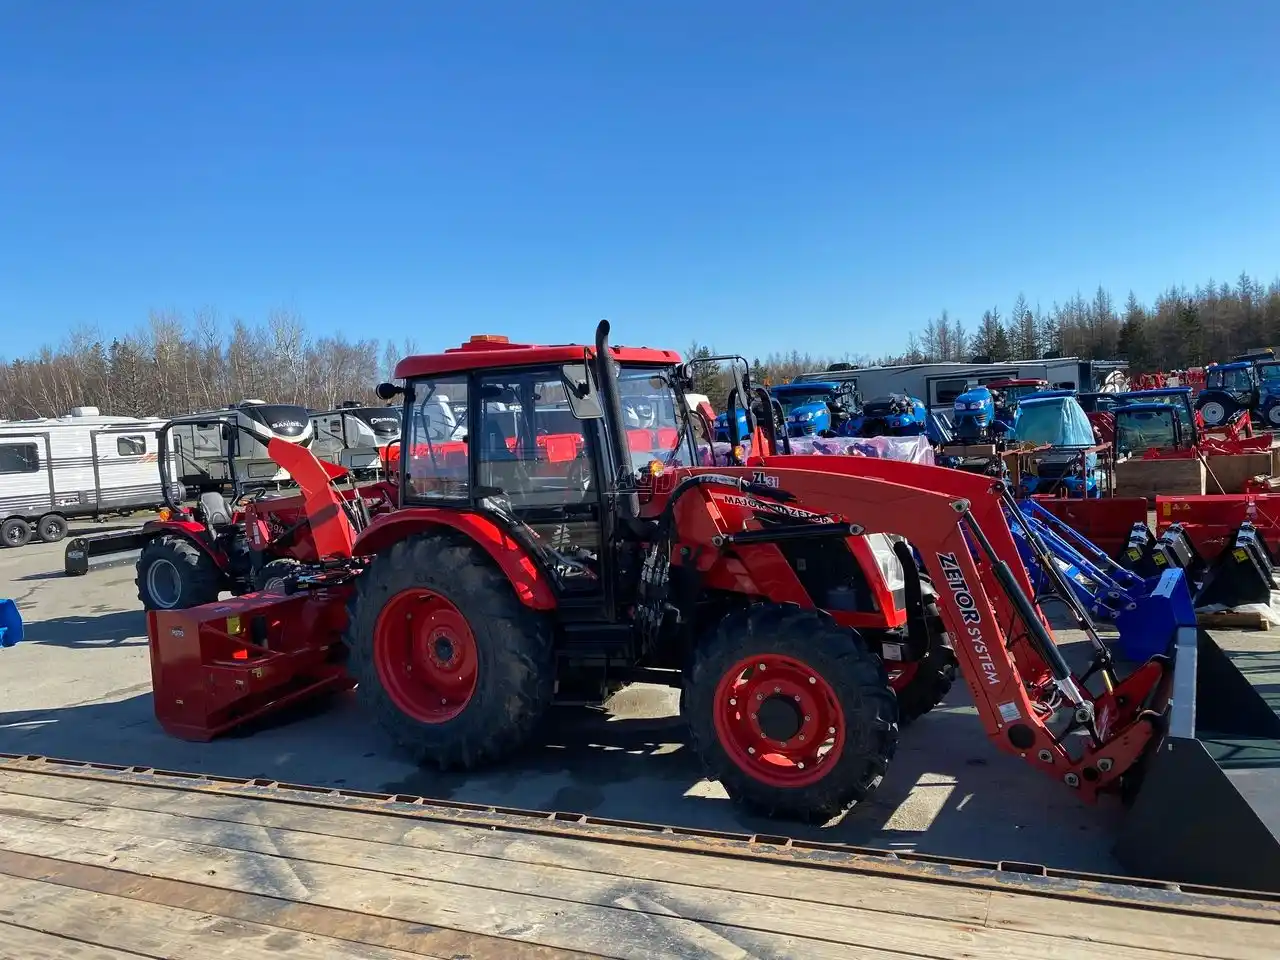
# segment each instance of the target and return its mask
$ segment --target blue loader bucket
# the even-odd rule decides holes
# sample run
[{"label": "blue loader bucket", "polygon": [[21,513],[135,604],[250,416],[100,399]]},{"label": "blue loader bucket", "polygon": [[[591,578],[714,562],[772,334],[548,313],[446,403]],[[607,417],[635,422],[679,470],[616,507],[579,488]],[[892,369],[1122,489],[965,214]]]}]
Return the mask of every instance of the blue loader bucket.
[{"label": "blue loader bucket", "polygon": [[22,619],[14,601],[7,599],[0,599],[0,647],[12,647],[23,639],[24,631]]}]

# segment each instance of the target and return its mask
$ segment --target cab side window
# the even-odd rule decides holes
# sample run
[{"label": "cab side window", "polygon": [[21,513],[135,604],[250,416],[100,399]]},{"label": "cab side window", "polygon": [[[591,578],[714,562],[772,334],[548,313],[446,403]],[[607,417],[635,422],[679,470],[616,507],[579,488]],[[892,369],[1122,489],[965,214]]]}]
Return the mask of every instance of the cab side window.
[{"label": "cab side window", "polygon": [[591,462],[588,452],[583,423],[571,411],[559,369],[547,369],[488,374],[478,379],[476,389],[481,415],[476,447],[480,484],[506,497],[514,507],[555,507],[586,502],[596,497],[591,488]]},{"label": "cab side window", "polygon": [[407,495],[414,500],[432,501],[445,500],[466,500],[470,494],[466,416],[467,382],[465,375],[413,381],[414,395],[401,456],[407,461]]}]

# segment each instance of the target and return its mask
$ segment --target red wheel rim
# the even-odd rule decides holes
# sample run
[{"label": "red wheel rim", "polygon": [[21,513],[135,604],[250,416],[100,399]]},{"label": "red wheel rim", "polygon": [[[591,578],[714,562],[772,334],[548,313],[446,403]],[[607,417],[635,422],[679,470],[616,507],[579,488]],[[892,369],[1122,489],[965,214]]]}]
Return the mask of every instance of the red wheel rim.
[{"label": "red wheel rim", "polygon": [[742,659],[723,675],[715,690],[714,723],[720,743],[736,764],[752,777],[768,785],[789,788],[803,787],[822,779],[836,765],[845,744],[846,728],[843,711],[834,690],[816,670],[799,660],[773,653]]},{"label": "red wheel rim", "polygon": [[890,686],[895,692],[899,693],[909,685],[916,676],[919,665],[917,661],[899,664],[889,667],[888,671]]},{"label": "red wheel rim", "polygon": [[459,715],[468,704],[475,690],[478,667],[478,654],[474,636],[465,618],[453,603],[430,589],[410,588],[392,596],[380,613],[374,629],[374,662],[380,681],[397,708],[419,722],[433,724],[445,722]]}]

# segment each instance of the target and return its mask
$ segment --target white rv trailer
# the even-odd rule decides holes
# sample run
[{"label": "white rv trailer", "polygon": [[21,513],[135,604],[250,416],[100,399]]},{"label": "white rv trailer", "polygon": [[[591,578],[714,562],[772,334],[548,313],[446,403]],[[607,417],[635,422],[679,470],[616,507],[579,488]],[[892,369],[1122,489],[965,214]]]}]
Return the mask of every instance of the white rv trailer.
[{"label": "white rv trailer", "polygon": [[397,406],[363,406],[350,400],[340,408],[323,412],[313,412],[310,418],[314,436],[312,450],[318,458],[341,465],[356,474],[375,473],[381,470],[386,446],[401,437],[401,408]]},{"label": "white rv trailer", "polygon": [[972,363],[950,362],[888,366],[852,367],[837,363],[836,369],[800,374],[795,380],[805,382],[853,380],[864,400],[900,393],[919,398],[930,409],[950,411],[956,397],[970,386],[1001,379],[1044,379],[1054,389],[1073,389],[1084,392],[1116,391],[1125,387],[1123,372],[1128,366],[1124,361],[1092,361],[1071,357],[1054,359],[1009,361],[1001,363]]},{"label": "white rv trailer", "polygon": [[269,404],[261,400],[245,400],[224,409],[173,417],[170,438],[175,466],[174,479],[189,490],[201,493],[223,489],[236,483],[251,486],[278,485],[289,481],[289,474],[268,457],[267,444],[274,437],[309,447],[313,441],[314,431],[307,408],[297,405]]},{"label": "white rv trailer", "polygon": [[164,423],[162,419],[101,416],[97,407],[77,407],[69,416],[0,422],[0,543],[7,547],[22,546],[34,536],[46,542],[56,542],[66,535],[70,519],[161,507],[165,503],[159,467],[160,444],[157,434]]}]

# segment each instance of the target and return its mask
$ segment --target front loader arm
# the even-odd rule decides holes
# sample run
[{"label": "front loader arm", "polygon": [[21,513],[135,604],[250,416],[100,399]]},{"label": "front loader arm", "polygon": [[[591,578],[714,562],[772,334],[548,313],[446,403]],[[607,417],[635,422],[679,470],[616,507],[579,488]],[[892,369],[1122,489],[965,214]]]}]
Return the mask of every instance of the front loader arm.
[{"label": "front loader arm", "polygon": [[[701,558],[699,567],[718,562],[746,567],[736,555],[740,545],[761,543],[761,528],[753,519],[758,512],[770,512],[800,524],[843,525],[853,534],[886,533],[902,535],[918,549],[936,588],[940,610],[988,737],[1002,750],[1016,754],[1062,778],[1089,798],[1132,766],[1154,733],[1129,682],[1093,698],[1069,670],[1044,620],[1030,599],[1030,583],[1003,513],[999,488],[990,479],[925,466],[859,458],[848,467],[862,467],[874,463],[885,473],[937,485],[935,489],[827,468],[838,458],[777,457],[760,468],[716,468],[689,472],[725,476],[726,484],[706,483],[677,507],[678,546]],[[1083,729],[1088,735],[1086,748],[1069,752],[1058,713],[1067,707],[1067,729]],[[746,493],[732,485],[744,479],[786,492],[780,502]],[[963,484],[973,496],[958,496],[952,491]],[[1135,685],[1151,679],[1139,671]]]}]

